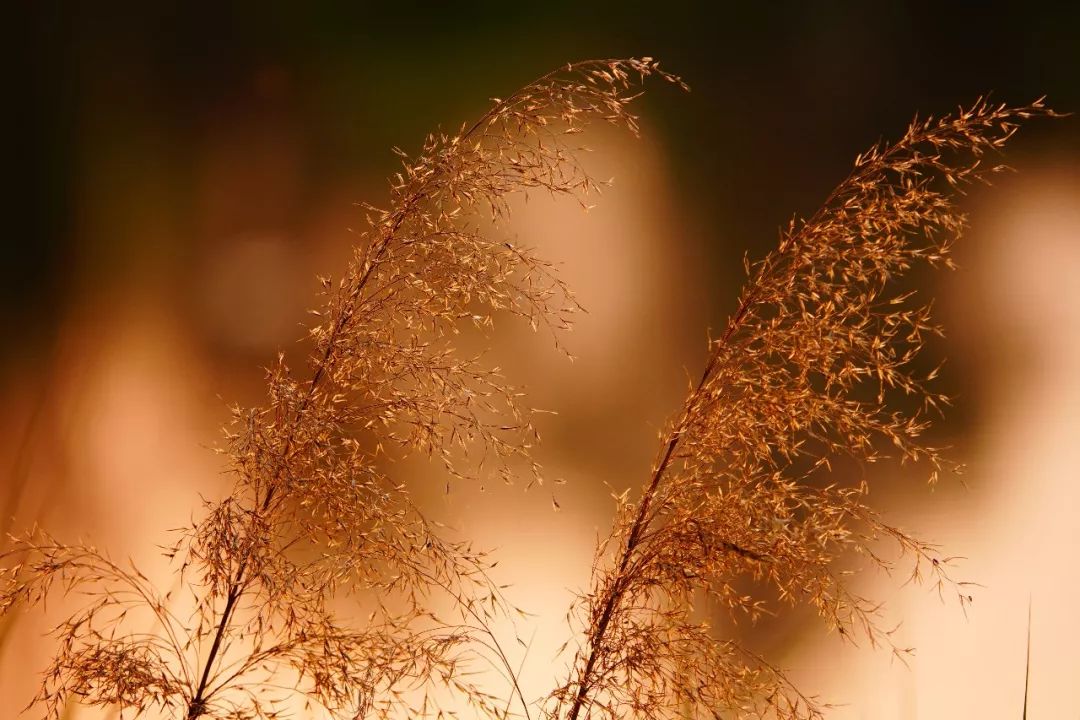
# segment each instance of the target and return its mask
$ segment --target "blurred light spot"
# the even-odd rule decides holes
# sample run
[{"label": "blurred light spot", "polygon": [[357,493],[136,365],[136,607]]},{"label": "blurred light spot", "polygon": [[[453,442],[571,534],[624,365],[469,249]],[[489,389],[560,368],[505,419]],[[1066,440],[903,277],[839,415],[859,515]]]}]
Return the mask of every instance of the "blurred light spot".
[{"label": "blurred light spot", "polygon": [[206,254],[200,283],[201,297],[200,317],[211,337],[224,347],[245,351],[270,351],[298,337],[296,308],[303,306],[299,291],[307,289],[306,277],[297,277],[299,261],[293,248],[281,238],[256,236],[235,238],[222,244],[215,252]]}]

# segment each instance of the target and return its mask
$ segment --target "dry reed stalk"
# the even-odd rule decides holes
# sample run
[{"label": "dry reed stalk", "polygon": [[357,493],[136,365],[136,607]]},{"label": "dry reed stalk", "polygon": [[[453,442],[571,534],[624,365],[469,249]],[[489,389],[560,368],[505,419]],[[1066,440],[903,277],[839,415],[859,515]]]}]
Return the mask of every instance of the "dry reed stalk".
[{"label": "dry reed stalk", "polygon": [[[945,463],[940,450],[920,439],[947,398],[927,386],[938,371],[920,372],[915,362],[927,335],[941,332],[931,319],[929,303],[917,303],[898,281],[917,264],[952,267],[948,249],[965,228],[965,217],[954,203],[965,187],[1005,168],[982,165],[987,155],[1000,150],[1024,118],[1055,115],[1040,101],[1013,109],[983,100],[942,119],[915,120],[896,144],[878,145],[856,158],[854,169],[810,219],[793,221],[782,234],[778,248],[756,264],[745,263],[748,281],[720,339],[711,341],[708,363],[680,412],[667,426],[650,478],[636,502],[620,496],[614,529],[597,551],[592,590],[576,606],[585,636],[569,680],[550,697],[549,717],[594,718],[737,716],[792,718],[820,718],[823,706],[794,687],[777,669],[732,641],[721,640],[694,612],[694,599],[755,619],[765,611],[762,584],[782,602],[809,604],[838,634],[889,643],[889,632],[881,623],[881,602],[858,596],[844,579],[853,555],[888,570],[893,563],[880,554],[879,539],[889,538],[913,559],[912,579],[929,575],[938,588],[953,587],[961,603],[970,602],[964,583],[952,580],[937,548],[887,524],[865,501],[870,487],[865,477],[849,484],[830,464],[841,457],[865,464],[882,460],[890,447],[902,460],[926,463],[933,483]],[[749,593],[737,583],[742,577],[758,583]]]},{"label": "dry reed stalk", "polygon": [[[564,66],[525,87],[455,134],[429,135],[417,160],[408,161],[392,183],[389,209],[367,207],[369,227],[340,281],[324,280],[326,296],[310,334],[314,347],[308,380],[295,379],[281,356],[268,373],[269,400],[262,408],[235,409],[225,449],[235,483],[228,498],[207,503],[202,517],[167,550],[194,601],[190,615],[176,612],[169,593],[161,592],[136,570],[113,562],[92,546],[60,543],[38,530],[17,538],[0,586],[0,612],[43,603],[53,587],[84,594],[89,604],[55,628],[59,649],[32,704],[57,719],[72,697],[87,705],[116,705],[137,716],[153,710],[176,718],[273,718],[290,689],[333,715],[356,717],[436,713],[434,687],[462,694],[481,715],[505,716],[507,703],[471,683],[468,662],[484,659],[514,675],[487,621],[508,607],[486,575],[489,560],[464,542],[448,541],[423,517],[385,459],[416,453],[440,460],[451,477],[466,478],[493,471],[509,480],[521,462],[537,480],[540,470],[529,454],[536,437],[519,392],[479,358],[460,356],[450,342],[462,325],[491,326],[495,313],[509,313],[556,332],[568,326],[578,304],[549,264],[524,247],[492,239],[491,226],[507,219],[511,195],[534,190],[584,199],[599,186],[573,158],[573,137],[596,119],[637,131],[636,119],[626,107],[648,75],[681,84],[649,58],[590,61]],[[379,605],[359,626],[333,611],[330,600],[350,592],[376,596]],[[433,593],[446,593],[455,603],[451,619],[431,612]],[[150,620],[161,630],[147,635],[138,623]]]}]

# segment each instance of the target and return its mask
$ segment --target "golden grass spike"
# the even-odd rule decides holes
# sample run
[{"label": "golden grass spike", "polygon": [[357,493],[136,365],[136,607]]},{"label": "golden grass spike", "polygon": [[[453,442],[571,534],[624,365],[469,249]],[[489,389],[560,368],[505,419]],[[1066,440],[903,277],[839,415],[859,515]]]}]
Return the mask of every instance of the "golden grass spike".
[{"label": "golden grass spike", "polygon": [[[924,463],[933,481],[946,462],[939,450],[922,439],[930,423],[926,410],[944,402],[912,365],[928,334],[938,333],[927,302],[921,304],[905,291],[901,278],[917,264],[952,267],[948,249],[964,230],[965,218],[954,203],[965,187],[1001,169],[981,164],[983,155],[1001,148],[1024,118],[1055,115],[1041,100],[1015,109],[980,99],[969,108],[937,120],[914,121],[897,144],[875,146],[857,156],[853,170],[811,218],[792,223],[782,234],[778,248],[747,268],[747,282],[722,337],[710,342],[707,365],[678,415],[670,420],[648,483],[635,503],[620,498],[614,529],[598,550],[592,589],[575,606],[586,639],[567,682],[551,695],[549,718],[650,718],[694,711],[789,719],[821,717],[822,705],[795,689],[777,669],[730,642],[717,641],[692,604],[704,596],[736,617],[759,618],[769,600],[810,605],[841,637],[890,644],[890,629],[882,623],[882,604],[850,590],[845,562],[854,556],[888,567],[878,550],[879,539],[892,540],[912,559],[912,577],[953,589],[962,604],[971,600],[964,586],[948,575],[949,562],[935,547],[883,522],[866,501],[868,483],[845,484],[831,473],[831,459],[845,456],[867,464],[888,456]],[[736,589],[744,576],[769,585],[773,597],[759,597]]]},{"label": "golden grass spike", "polygon": [[[392,180],[389,208],[367,207],[370,224],[340,281],[322,280],[325,296],[310,332],[313,349],[308,372],[298,380],[281,355],[267,373],[268,399],[262,407],[235,410],[223,450],[235,483],[227,498],[206,502],[202,516],[167,549],[195,603],[194,613],[180,612],[138,572],[121,567],[90,546],[62,544],[41,533],[28,533],[5,556],[0,585],[0,612],[43,603],[52,590],[85,596],[85,606],[56,628],[58,649],[33,705],[56,720],[72,698],[88,706],[118,706],[128,718],[151,712],[186,718],[273,718],[291,687],[309,704],[341,717],[439,715],[434,688],[456,692],[483,716],[503,717],[506,703],[473,684],[469,662],[492,662],[504,671],[527,716],[510,664],[487,624],[508,606],[486,575],[490,562],[466,543],[449,541],[416,509],[403,482],[390,476],[377,455],[419,453],[441,461],[452,478],[475,477],[482,459],[507,478],[519,462],[539,474],[529,453],[536,436],[519,392],[479,359],[460,355],[451,343],[458,324],[489,325],[495,313],[509,313],[556,333],[569,326],[578,306],[550,264],[531,250],[494,239],[482,225],[508,217],[512,195],[539,190],[585,202],[598,185],[574,158],[573,136],[594,120],[638,132],[637,120],[627,107],[649,75],[682,84],[650,59],[615,59],[572,63],[525,86],[453,136],[434,134]],[[381,608],[360,624],[333,611],[330,600],[348,591],[373,594]],[[454,606],[448,620],[432,614],[431,594],[444,593]]]}]

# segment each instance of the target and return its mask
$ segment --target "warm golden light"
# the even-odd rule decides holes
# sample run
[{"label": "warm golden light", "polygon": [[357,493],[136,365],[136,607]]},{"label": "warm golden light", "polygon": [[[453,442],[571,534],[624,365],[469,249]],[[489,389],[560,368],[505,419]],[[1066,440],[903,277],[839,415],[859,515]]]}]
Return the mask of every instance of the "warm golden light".
[{"label": "warm golden light", "polygon": [[[26,68],[43,110],[26,142],[38,165],[24,183],[39,195],[16,212],[48,225],[44,243],[17,230],[0,293],[0,720],[46,715],[52,720],[395,720],[398,716],[506,720],[1055,718],[1076,715],[1080,525],[1076,446],[1080,436],[1080,164],[1066,111],[1077,86],[1053,42],[1068,18],[1031,20],[1023,64],[1011,29],[995,56],[947,28],[948,9],[924,24],[912,8],[786,12],[788,31],[748,4],[724,26],[605,12],[599,48],[656,38],[689,68],[648,57],[575,61],[539,75],[551,52],[595,53],[559,20],[555,47],[546,4],[531,21],[539,46],[506,31],[501,14],[431,11],[432,27],[366,6],[352,21],[268,7],[108,17],[41,15],[27,34],[39,57]],[[1000,86],[1005,102],[965,91]]]},{"label": "warm golden light", "polygon": [[[965,614],[926,589],[908,588],[892,602],[891,614],[904,620],[896,635],[899,645],[917,648],[907,667],[866,649],[855,650],[831,638],[809,641],[792,653],[790,661],[823,695],[843,704],[830,717],[888,720],[947,717],[1020,717],[1023,708],[1029,604],[1031,648],[1028,717],[1064,717],[1075,709],[1075,680],[1080,674],[1076,651],[1080,630],[1074,599],[1080,590],[1075,554],[1080,545],[1080,489],[1074,451],[1080,432],[1080,387],[1075,378],[1080,362],[1080,297],[1075,290],[1080,268],[1080,184],[1075,174],[1033,164],[1023,167],[1021,175],[994,191],[996,201],[978,207],[969,241],[958,253],[962,264],[957,288],[948,294],[949,325],[960,342],[951,358],[974,376],[975,397],[960,398],[978,410],[973,437],[956,439],[956,455],[969,456],[966,492],[910,501],[911,506],[894,510],[895,516],[918,523],[921,534],[968,558],[959,565],[963,577],[985,586],[972,589],[975,600]],[[892,586],[896,578],[882,578],[881,588]]]}]

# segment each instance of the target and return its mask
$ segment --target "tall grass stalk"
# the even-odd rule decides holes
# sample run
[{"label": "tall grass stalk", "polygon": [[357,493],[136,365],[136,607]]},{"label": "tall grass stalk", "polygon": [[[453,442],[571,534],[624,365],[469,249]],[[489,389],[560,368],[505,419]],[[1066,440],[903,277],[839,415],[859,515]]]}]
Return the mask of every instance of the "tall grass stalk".
[{"label": "tall grass stalk", "polygon": [[[890,538],[913,559],[913,574],[966,594],[934,547],[887,524],[866,502],[869,483],[832,481],[831,464],[843,456],[869,465],[894,454],[937,470],[946,465],[940,450],[921,440],[933,412],[946,402],[914,362],[927,335],[938,332],[927,305],[900,289],[899,278],[915,265],[951,266],[947,253],[965,225],[954,198],[966,186],[1002,168],[983,164],[1028,116],[1051,114],[1040,101],[1018,109],[982,102],[945,118],[916,121],[898,143],[871,148],[812,218],[791,222],[775,251],[747,268],[748,282],[722,336],[710,343],[705,370],[663,435],[656,461],[639,496],[620,498],[613,531],[597,551],[593,581],[572,612],[581,639],[570,675],[545,701],[525,697],[491,620],[516,610],[489,576],[490,557],[426,519],[393,461],[413,454],[433,458],[455,482],[487,475],[543,479],[531,451],[537,439],[523,395],[494,368],[455,349],[454,338],[466,325],[488,330],[497,315],[513,315],[559,339],[579,306],[550,263],[499,234],[516,194],[542,191],[586,202],[599,187],[575,159],[575,137],[595,120],[638,131],[628,106],[648,76],[683,85],[649,58],[574,63],[542,76],[455,133],[431,135],[391,182],[389,207],[366,206],[368,227],[340,279],[324,278],[307,370],[296,373],[281,355],[267,372],[267,402],[256,408],[234,408],[223,451],[234,484],[225,497],[209,501],[166,549],[179,577],[179,593],[159,589],[133,565],[117,562],[90,544],[63,544],[37,528],[17,537],[4,558],[0,613],[42,604],[53,591],[78,595],[86,602],[54,629],[58,648],[31,706],[56,719],[73,703],[121,709],[124,717],[281,718],[290,696],[337,718],[439,716],[448,697],[485,717],[617,718],[685,715],[819,717],[822,709],[768,662],[716,634],[694,602],[727,608],[735,618],[760,616],[767,602],[739,582],[748,576],[784,602],[809,604],[842,635],[888,642],[877,602],[855,595],[844,576],[852,554],[887,567],[877,540]],[[478,663],[494,666],[506,679],[505,693],[478,685],[473,679]],[[354,595],[369,612],[342,612],[341,599]]]}]

